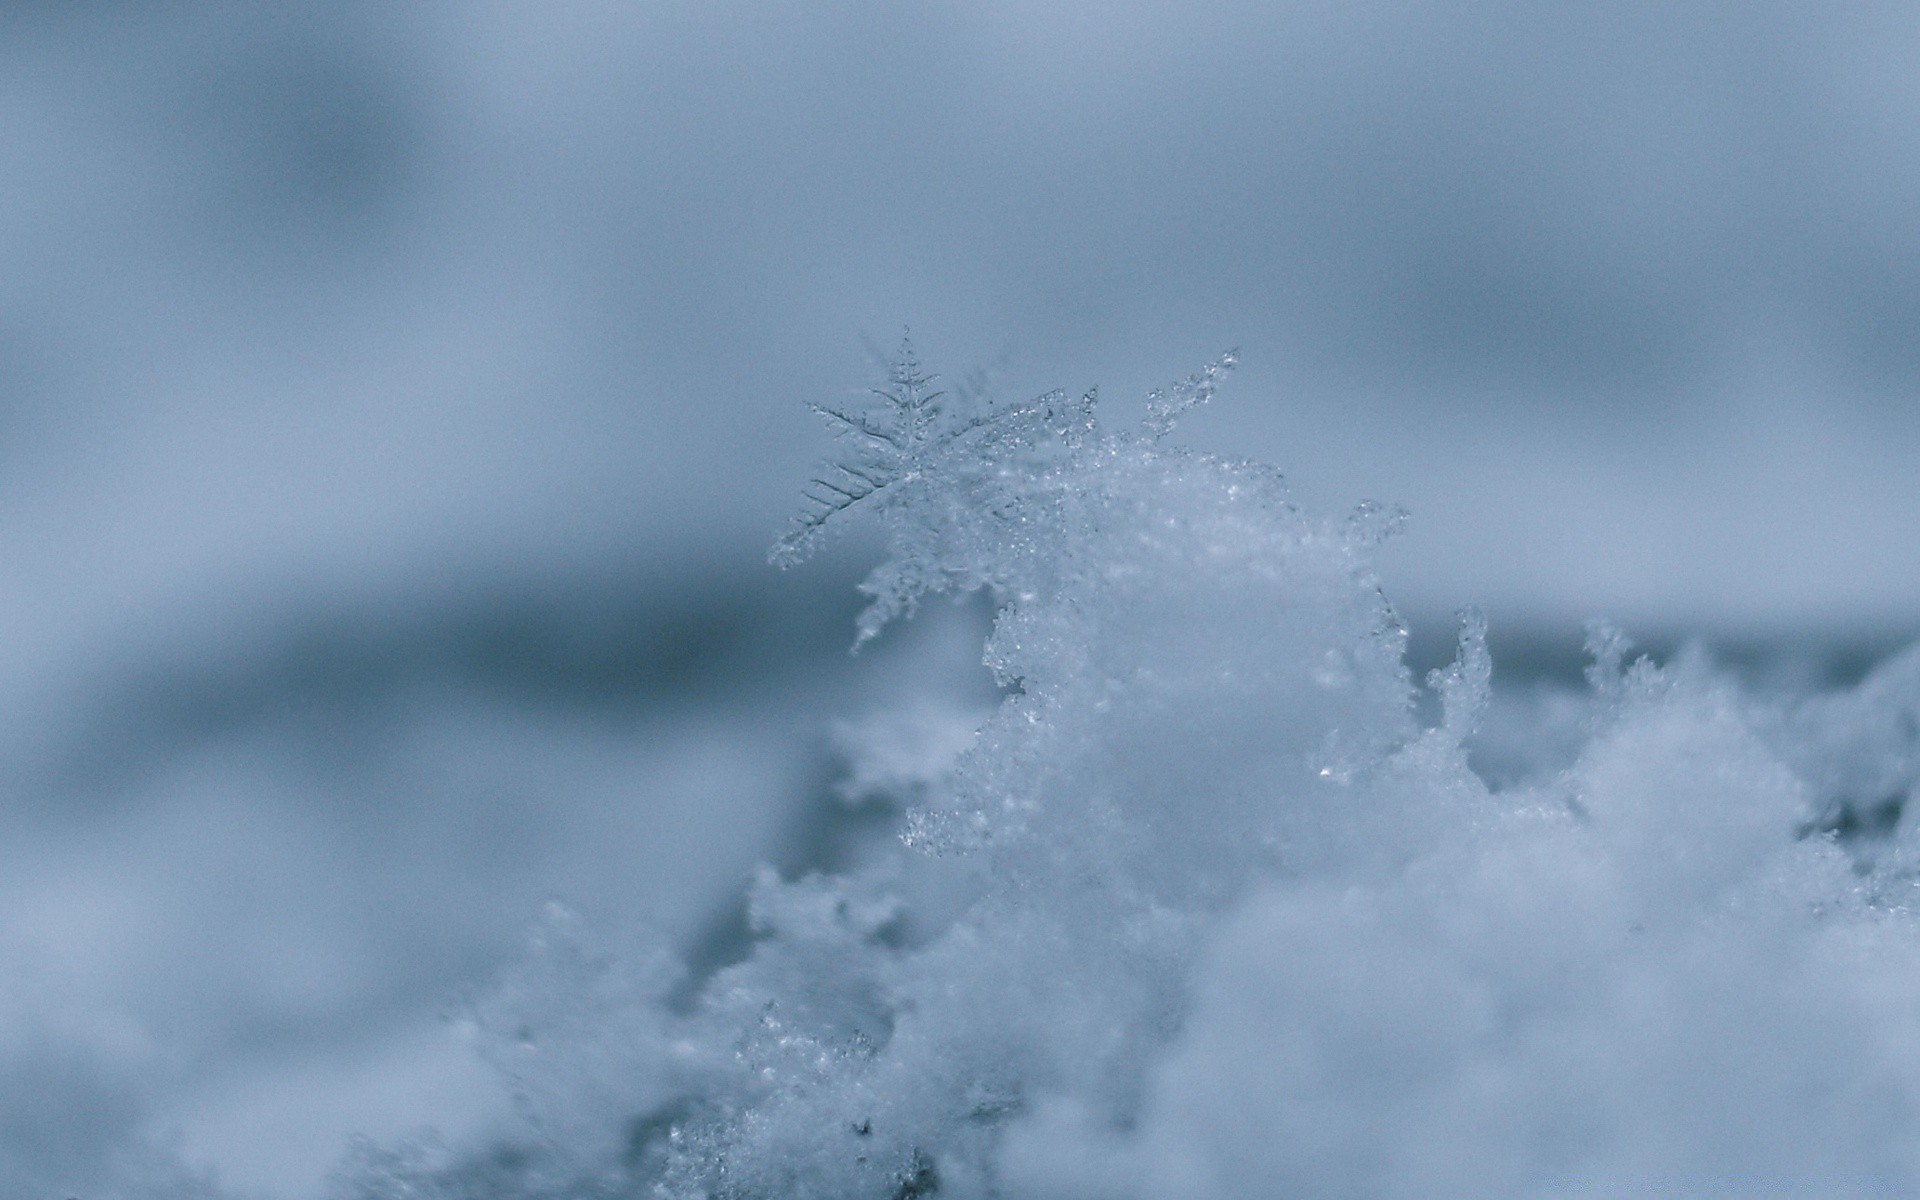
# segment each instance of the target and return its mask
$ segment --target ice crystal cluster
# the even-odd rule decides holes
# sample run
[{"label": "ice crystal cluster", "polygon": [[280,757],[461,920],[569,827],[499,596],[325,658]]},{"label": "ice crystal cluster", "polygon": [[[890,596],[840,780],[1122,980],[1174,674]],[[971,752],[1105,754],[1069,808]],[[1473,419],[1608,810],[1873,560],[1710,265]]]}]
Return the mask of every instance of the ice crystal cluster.
[{"label": "ice crystal cluster", "polygon": [[[891,558],[868,579],[862,641],[929,592],[989,591],[998,612],[985,652],[1005,699],[954,754],[894,755],[861,786],[895,790],[902,834],[842,877],[759,878],[751,892],[751,952],[697,980],[669,957],[613,957],[558,913],[525,966],[480,1012],[528,1122],[520,1145],[479,1157],[367,1149],[339,1181],[342,1196],[908,1200],[915,1197],[1137,1200],[1273,1197],[1851,1196],[1920,1194],[1920,927],[1909,910],[1920,873],[1920,831],[1904,803],[1920,772],[1920,657],[1896,659],[1852,691],[1792,699],[1748,694],[1696,653],[1658,668],[1598,629],[1574,758],[1492,791],[1466,757],[1491,695],[1484,621],[1466,615],[1455,665],[1417,683],[1404,664],[1405,634],[1368,564],[1390,514],[1321,521],[1295,508],[1272,469],[1177,448],[1167,441],[1180,412],[1210,397],[1232,357],[1149,399],[1144,424],[1108,429],[1091,394],[1004,406],[942,393],[906,351],[869,409],[825,412],[842,442],[775,559],[794,562],[842,521],[870,515],[888,534]],[[1418,720],[1421,683],[1439,694],[1438,719]]]}]

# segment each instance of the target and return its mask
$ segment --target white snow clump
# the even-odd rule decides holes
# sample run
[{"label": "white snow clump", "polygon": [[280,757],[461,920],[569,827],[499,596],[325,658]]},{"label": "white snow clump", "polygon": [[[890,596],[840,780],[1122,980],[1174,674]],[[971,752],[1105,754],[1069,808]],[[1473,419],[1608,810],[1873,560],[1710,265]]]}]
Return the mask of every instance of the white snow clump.
[{"label": "white snow clump", "polygon": [[[999,609],[986,654],[1006,699],[957,755],[878,751],[859,788],[895,787],[911,807],[900,840],[845,876],[754,882],[751,952],[700,981],[663,959],[622,966],[557,917],[540,951],[482,1012],[525,1105],[524,1143],[481,1156],[368,1150],[339,1178],[342,1197],[557,1198],[1243,1200],[1250,1197],[1868,1196],[1920,1193],[1920,823],[1905,800],[1920,774],[1920,655],[1895,660],[1854,691],[1787,702],[1750,698],[1698,656],[1626,665],[1620,638],[1596,634],[1586,742],[1575,763],[1493,792],[1469,766],[1465,748],[1488,702],[1491,665],[1481,618],[1467,614],[1457,663],[1430,678],[1444,716],[1422,728],[1401,626],[1368,565],[1390,513],[1324,522],[1294,508],[1272,469],[1175,448],[1165,441],[1181,411],[1210,397],[1233,357],[1150,399],[1144,425],[1114,432],[1097,422],[1095,399],[1052,394],[1004,408],[942,395],[905,349],[872,411],[826,413],[845,443],[775,558],[795,562],[843,517],[870,510],[885,526],[893,554],[869,579],[861,642],[930,592],[988,589]],[[1885,836],[1840,835],[1878,812]]]}]

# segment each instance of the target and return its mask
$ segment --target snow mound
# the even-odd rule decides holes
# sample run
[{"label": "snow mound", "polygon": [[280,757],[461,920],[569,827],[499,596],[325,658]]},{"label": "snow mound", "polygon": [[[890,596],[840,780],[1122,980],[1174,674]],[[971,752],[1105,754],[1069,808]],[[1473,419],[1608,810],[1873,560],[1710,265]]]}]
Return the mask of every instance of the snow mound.
[{"label": "snow mound", "polygon": [[900,835],[846,875],[754,881],[751,953],[699,981],[661,957],[625,962],[556,913],[527,966],[478,1012],[524,1106],[521,1140],[479,1155],[366,1148],[339,1176],[341,1197],[1147,1198],[1912,1194],[1920,1179],[1920,930],[1909,908],[1920,869],[1920,820],[1905,802],[1920,772],[1920,657],[1897,659],[1851,692],[1786,701],[1750,697],[1696,654],[1659,668],[1597,630],[1583,748],[1573,766],[1491,791],[1465,754],[1491,693],[1485,620],[1465,614],[1457,663],[1429,677],[1443,717],[1422,728],[1401,627],[1368,562],[1397,516],[1370,508],[1333,522],[1301,513],[1271,468],[1187,451],[1166,441],[1180,413],[1211,396],[1233,357],[1152,398],[1138,428],[1106,429],[1092,394],[1006,405],[942,394],[905,347],[871,411],[822,411],[844,440],[774,558],[794,563],[844,519],[870,512],[886,528],[892,555],[868,580],[863,643],[930,592],[990,591],[999,613],[984,653],[1007,695],[973,736],[884,722],[846,728],[858,797],[889,791],[907,812]]}]

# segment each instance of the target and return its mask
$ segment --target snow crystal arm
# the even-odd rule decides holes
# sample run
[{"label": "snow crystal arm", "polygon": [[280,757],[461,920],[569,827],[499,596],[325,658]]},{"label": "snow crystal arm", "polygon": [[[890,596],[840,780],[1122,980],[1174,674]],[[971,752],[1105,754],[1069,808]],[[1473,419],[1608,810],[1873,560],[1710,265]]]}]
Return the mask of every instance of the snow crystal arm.
[{"label": "snow crystal arm", "polygon": [[1037,402],[1029,402],[991,412],[972,418],[959,426],[946,436],[946,440],[955,441],[979,430],[1007,427],[1020,420],[1039,415],[1043,410],[1043,406]]},{"label": "snow crystal arm", "polygon": [[817,543],[825,526],[844,512],[886,488],[893,480],[890,473],[878,467],[866,469],[835,462],[828,469],[842,475],[844,482],[836,482],[827,478],[814,478],[801,491],[808,505],[793,519],[793,528],[775,543],[770,553],[770,560],[781,567],[792,566],[806,557]]},{"label": "snow crystal arm", "polygon": [[[809,406],[812,411],[840,428],[842,432],[851,433],[899,450],[903,447],[895,435],[877,426],[862,416],[849,414],[821,405],[815,404]],[[880,391],[884,397],[888,394]]]},{"label": "snow crystal arm", "polygon": [[1230,350],[1213,363],[1209,363],[1198,373],[1166,389],[1157,389],[1147,397],[1147,413],[1143,427],[1149,437],[1157,441],[1170,433],[1180,417],[1190,410],[1210,400],[1227,373],[1237,366],[1238,350]]}]

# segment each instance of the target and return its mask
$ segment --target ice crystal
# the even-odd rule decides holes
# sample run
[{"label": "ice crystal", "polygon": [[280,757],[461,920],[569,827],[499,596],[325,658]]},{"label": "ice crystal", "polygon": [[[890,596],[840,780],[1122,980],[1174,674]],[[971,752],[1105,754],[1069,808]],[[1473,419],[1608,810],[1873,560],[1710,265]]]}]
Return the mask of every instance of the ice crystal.
[{"label": "ice crystal", "polygon": [[[875,637],[888,621],[911,612],[926,593],[1017,588],[1053,549],[1040,538],[1060,504],[1060,493],[1098,432],[1093,391],[1075,399],[1056,391],[1023,403],[996,407],[981,389],[939,390],[904,339],[883,387],[872,390],[879,404],[861,410],[812,406],[833,428],[841,448],[804,491],[806,505],[769,555],[774,563],[787,567],[804,559],[845,515],[871,509],[887,531],[890,557],[860,586],[873,601],[859,619],[856,646]],[[1207,399],[1234,359],[1229,355],[1174,390],[1173,400],[1157,399],[1148,423],[1157,436],[1169,429],[1180,412]]]}]

